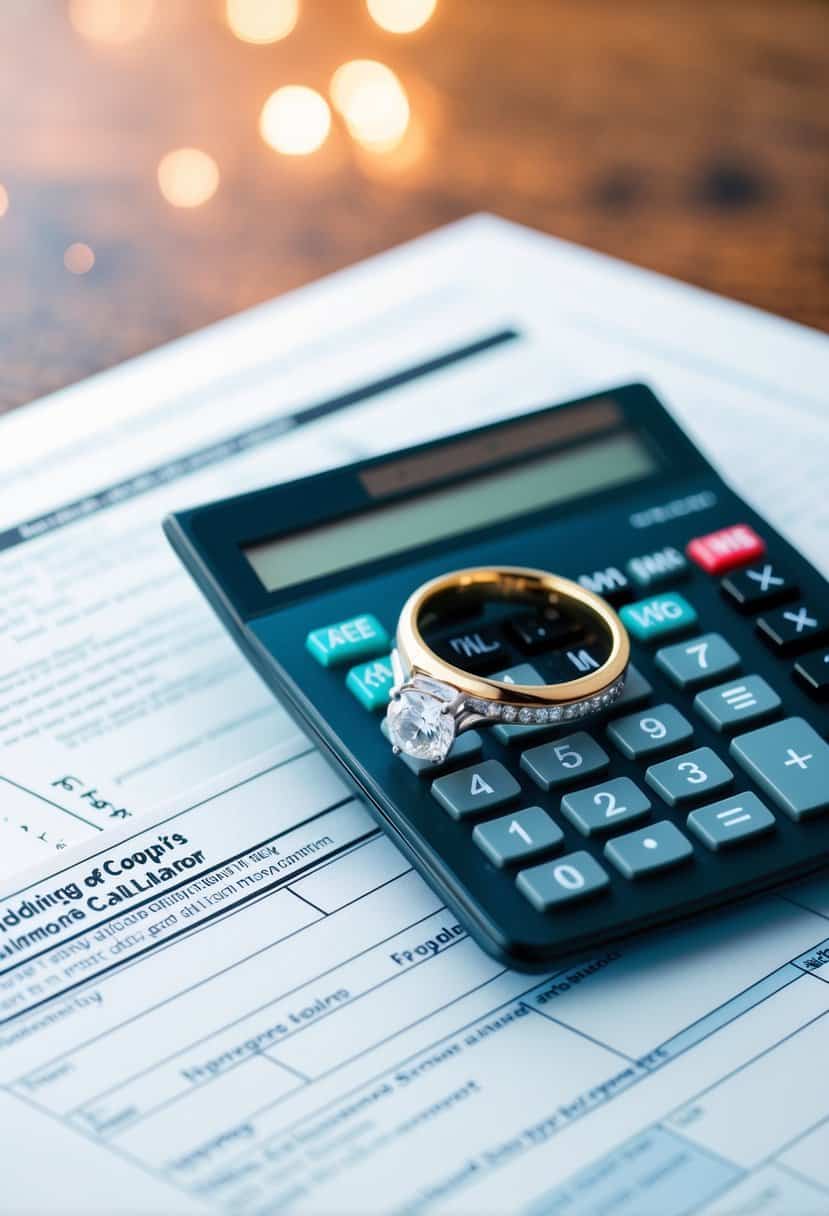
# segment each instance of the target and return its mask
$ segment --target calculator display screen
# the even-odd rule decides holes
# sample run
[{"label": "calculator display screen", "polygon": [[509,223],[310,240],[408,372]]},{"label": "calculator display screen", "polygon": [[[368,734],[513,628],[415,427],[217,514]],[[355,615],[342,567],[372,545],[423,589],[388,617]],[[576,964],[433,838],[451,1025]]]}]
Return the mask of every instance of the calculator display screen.
[{"label": "calculator display screen", "polygon": [[371,509],[282,538],[277,538],[244,549],[247,557],[267,591],[276,591],[443,539],[449,539],[487,525],[493,525],[590,493],[622,485],[649,475],[657,468],[653,457],[640,440],[629,432],[617,432],[561,451],[525,461],[504,470],[476,476],[455,485]]}]

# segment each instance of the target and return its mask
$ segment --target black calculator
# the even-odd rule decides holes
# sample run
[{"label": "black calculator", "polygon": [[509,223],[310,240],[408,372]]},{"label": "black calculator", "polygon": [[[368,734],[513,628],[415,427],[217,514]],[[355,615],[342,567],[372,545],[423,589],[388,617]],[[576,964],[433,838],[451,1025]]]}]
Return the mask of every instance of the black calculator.
[{"label": "black calculator", "polygon": [[[829,859],[829,598],[825,579],[720,478],[647,386],[631,385],[177,514],[163,524],[171,543],[250,662],[366,802],[377,820],[483,948],[515,968],[535,971],[627,936],[758,892],[811,871]],[[630,633],[632,660],[622,697],[585,718],[523,725],[517,721],[460,733],[442,766],[394,753],[384,732],[384,714],[394,680],[390,656],[398,614],[410,593],[428,579],[458,568],[503,565],[541,568],[575,580],[612,603]],[[526,609],[470,604],[466,615],[436,623],[431,647],[469,670],[528,685],[574,678],[601,663],[598,640],[576,622],[532,615]]]}]

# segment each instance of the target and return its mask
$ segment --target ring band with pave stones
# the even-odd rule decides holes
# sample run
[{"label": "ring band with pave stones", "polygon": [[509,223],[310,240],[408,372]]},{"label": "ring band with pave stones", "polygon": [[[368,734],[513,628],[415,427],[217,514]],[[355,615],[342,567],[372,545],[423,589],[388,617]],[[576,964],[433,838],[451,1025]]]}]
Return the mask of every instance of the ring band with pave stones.
[{"label": "ring band with pave stones", "polygon": [[[392,661],[395,682],[387,712],[387,731],[394,750],[435,764],[445,761],[457,735],[468,729],[500,723],[523,725],[557,724],[582,719],[609,707],[623,692],[630,651],[629,637],[620,619],[604,600],[576,583],[545,571],[518,567],[482,567],[455,571],[426,582],[409,597],[400,615]],[[421,630],[455,610],[464,597],[507,600],[534,604],[539,612],[570,612],[603,637],[608,653],[603,662],[585,675],[556,683],[525,685],[475,675],[439,657],[424,640]]]}]

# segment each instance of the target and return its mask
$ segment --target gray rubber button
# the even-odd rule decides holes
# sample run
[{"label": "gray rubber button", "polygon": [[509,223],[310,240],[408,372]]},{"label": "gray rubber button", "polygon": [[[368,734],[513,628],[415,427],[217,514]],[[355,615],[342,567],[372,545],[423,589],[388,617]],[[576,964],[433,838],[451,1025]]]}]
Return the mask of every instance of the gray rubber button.
[{"label": "gray rubber button", "polygon": [[608,841],[604,847],[604,854],[626,878],[635,879],[683,863],[692,857],[693,849],[686,837],[670,821],[661,821],[648,827]]},{"label": "gray rubber button", "polygon": [[[440,763],[436,763],[400,752],[397,758],[402,762],[416,775],[425,776],[455,765],[460,762],[472,760],[482,753],[482,739],[480,734],[473,730],[469,730],[456,737],[446,759]],[[381,726],[382,733],[388,741],[389,738],[386,720],[384,719]]]},{"label": "gray rubber button", "polygon": [[724,677],[737,669],[740,663],[740,656],[722,636],[716,633],[708,633],[684,642],[666,647],[658,651],[655,657],[656,663],[675,685],[683,689],[698,688]]},{"label": "gray rubber button", "polygon": [[761,676],[749,675],[735,678],[695,696],[694,708],[718,732],[731,733],[775,716],[781,705],[780,698]]},{"label": "gray rubber button", "polygon": [[520,785],[502,764],[494,760],[484,760],[479,764],[470,766],[438,778],[432,783],[431,793],[452,817],[459,820],[483,814],[515,800],[521,793]]},{"label": "gray rubber button", "polygon": [[803,718],[789,718],[782,721],[749,733],[732,741],[729,749],[736,760],[774,801],[795,821],[829,811],[829,746]]},{"label": "gray rubber button", "polygon": [[609,878],[602,866],[586,851],[578,851],[551,862],[547,862],[521,871],[517,876],[516,883],[519,889],[535,908],[543,912],[567,903],[594,895],[609,887]]},{"label": "gray rubber button", "polygon": [[676,708],[668,704],[661,704],[638,713],[625,716],[612,722],[608,727],[608,734],[618,749],[629,758],[637,759],[667,751],[674,750],[693,737],[692,726]]},{"label": "gray rubber button", "polygon": [[562,831],[542,808],[535,806],[516,811],[513,815],[509,815],[477,825],[473,832],[473,840],[496,866],[502,867],[529,860],[558,848],[564,838]]},{"label": "gray rubber button", "polygon": [[691,812],[687,818],[687,826],[709,849],[716,851],[741,843],[771,830],[775,824],[774,816],[753,792],[737,794]]},{"label": "gray rubber button", "polygon": [[586,777],[603,773],[609,765],[609,757],[599,745],[584,731],[575,733],[525,751],[521,757],[521,766],[542,789],[547,790],[580,782]]},{"label": "gray rubber button", "polygon": [[681,806],[727,789],[733,780],[733,773],[711,748],[702,747],[650,767],[645,774],[646,781],[670,806]]},{"label": "gray rubber button", "polygon": [[651,806],[649,799],[628,777],[609,779],[587,789],[572,792],[564,796],[561,803],[561,810],[579,831],[586,836],[610,832],[622,825],[640,820],[648,816]]}]

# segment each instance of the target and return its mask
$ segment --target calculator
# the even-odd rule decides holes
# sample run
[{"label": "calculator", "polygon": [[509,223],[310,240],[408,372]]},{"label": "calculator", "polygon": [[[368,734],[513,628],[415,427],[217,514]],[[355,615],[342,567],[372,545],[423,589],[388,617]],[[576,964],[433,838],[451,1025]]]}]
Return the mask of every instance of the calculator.
[{"label": "calculator", "polygon": [[[163,522],[167,537],[248,660],[366,803],[377,820],[481,947],[512,967],[535,972],[620,939],[742,898],[809,872],[829,859],[829,597],[824,577],[723,481],[648,387],[634,384],[176,514]],[[427,580],[460,567],[531,566],[573,579],[612,603],[631,637],[631,662],[622,696],[589,717],[534,724],[506,722],[461,733],[441,766],[392,752],[383,719],[394,680],[391,660],[397,616],[410,593]],[[504,604],[469,604],[458,617],[430,623],[429,645],[459,667],[520,684],[559,682],[599,667],[601,642],[581,623]]]}]

